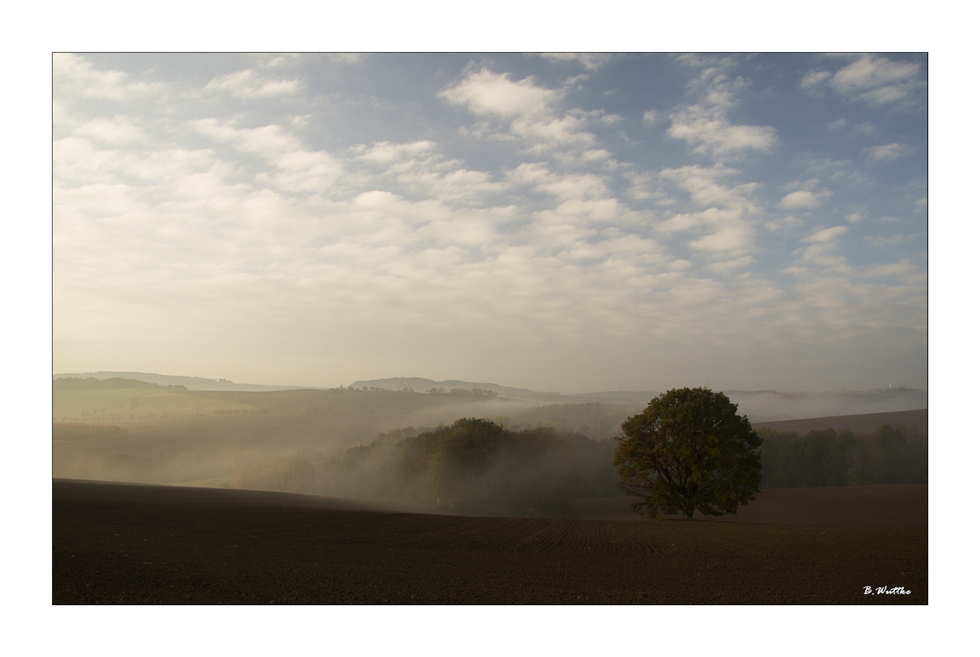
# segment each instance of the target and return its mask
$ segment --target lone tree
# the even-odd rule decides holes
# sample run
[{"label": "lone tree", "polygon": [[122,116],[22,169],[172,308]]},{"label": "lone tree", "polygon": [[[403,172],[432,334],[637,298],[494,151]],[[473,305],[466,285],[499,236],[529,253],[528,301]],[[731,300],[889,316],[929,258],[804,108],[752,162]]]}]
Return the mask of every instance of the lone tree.
[{"label": "lone tree", "polygon": [[620,488],[630,494],[643,497],[643,501],[632,504],[633,510],[656,517],[660,511],[669,516],[682,512],[689,520],[697,510],[706,515],[735,514],[738,506],[753,500],[762,479],[761,456],[757,450],[763,442],[746,417],[737,415],[737,407],[722,393],[715,393],[705,388],[684,388],[671,390],[653,399],[641,414],[630,417],[622,424],[623,436],[619,438],[613,463],[618,467]]}]

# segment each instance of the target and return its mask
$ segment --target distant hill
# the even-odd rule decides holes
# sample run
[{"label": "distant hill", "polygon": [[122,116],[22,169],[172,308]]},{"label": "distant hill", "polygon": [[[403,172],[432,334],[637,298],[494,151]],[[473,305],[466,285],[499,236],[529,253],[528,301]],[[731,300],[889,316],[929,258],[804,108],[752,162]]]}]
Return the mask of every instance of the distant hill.
[{"label": "distant hill", "polygon": [[[725,391],[733,403],[738,405],[740,414],[747,415],[752,422],[767,422],[809,418],[905,411],[928,408],[928,396],[927,391],[900,387],[859,391],[819,392],[780,392],[773,390],[729,390]],[[652,391],[613,391],[576,394],[564,394],[504,386],[495,383],[452,380],[437,381],[425,378],[402,377],[356,381],[350,385],[356,389],[367,388],[394,390],[412,389],[419,393],[441,388],[448,392],[453,388],[491,390],[501,397],[531,401],[544,404],[567,404],[598,403],[636,405],[645,405],[660,393]]]},{"label": "distant hill", "polygon": [[166,385],[133,379],[116,377],[100,379],[92,377],[83,378],[69,377],[53,379],[53,391],[70,390],[116,389],[140,389],[153,388],[167,390],[187,390],[186,386],[180,385]]},{"label": "distant hill", "polygon": [[[928,408],[928,392],[900,387],[859,391],[781,393],[774,390],[726,390],[726,394],[753,423],[906,411]],[[411,389],[424,394],[434,389],[490,390],[500,397],[550,405],[595,403],[633,405],[645,405],[660,393],[652,391],[611,391],[574,394],[561,394],[500,385],[495,383],[457,380],[435,380],[417,377],[396,377],[383,379],[353,381],[351,388],[395,390]],[[100,372],[54,374],[55,379],[78,378],[108,379],[113,378],[132,379],[165,386],[183,386],[192,391],[223,391],[254,392],[316,389],[305,386],[260,385],[235,383],[226,379],[163,375],[151,373],[98,371]]]},{"label": "distant hill", "polygon": [[301,389],[306,387],[300,386],[291,386],[238,384],[226,379],[211,379],[198,377],[176,376],[137,372],[120,372],[101,371],[85,373],[70,373],[54,374],[53,379],[85,379],[89,378],[100,380],[115,378],[134,380],[165,386],[183,386],[190,390],[215,391],[252,391],[252,392]]},{"label": "distant hill", "polygon": [[415,377],[397,377],[383,379],[354,381],[350,386],[357,389],[365,387],[392,390],[412,389],[418,392],[428,392],[433,389],[442,389],[448,392],[454,388],[491,390],[501,397],[531,401],[549,404],[589,403],[610,403],[625,404],[648,403],[657,393],[651,392],[633,392],[629,391],[576,394],[567,395],[556,392],[544,392],[521,388],[510,387],[488,382],[470,382],[459,380],[447,380],[439,381]]},{"label": "distant hill", "polygon": [[659,392],[647,391],[609,391],[605,392],[586,393],[576,394],[561,395],[561,403],[597,403],[620,404],[641,404],[645,407],[652,399],[660,394]]},{"label": "distant hill", "polygon": [[447,380],[437,381],[429,379],[416,377],[396,377],[383,379],[355,381],[351,384],[351,388],[360,389],[365,387],[392,390],[400,390],[409,389],[419,392],[428,392],[433,389],[442,389],[447,392],[455,388],[470,390],[473,389],[490,390],[502,397],[539,400],[543,401],[560,398],[560,393],[554,392],[540,392],[522,388],[514,388],[486,382],[470,382],[459,380]]},{"label": "distant hill", "polygon": [[870,434],[879,427],[886,424],[896,427],[902,426],[916,429],[923,434],[928,434],[928,410],[923,408],[918,410],[852,415],[754,423],[753,428],[768,427],[776,431],[787,432],[793,432],[804,435],[811,431],[818,431],[828,429],[839,431],[847,429],[858,435],[865,434]]}]

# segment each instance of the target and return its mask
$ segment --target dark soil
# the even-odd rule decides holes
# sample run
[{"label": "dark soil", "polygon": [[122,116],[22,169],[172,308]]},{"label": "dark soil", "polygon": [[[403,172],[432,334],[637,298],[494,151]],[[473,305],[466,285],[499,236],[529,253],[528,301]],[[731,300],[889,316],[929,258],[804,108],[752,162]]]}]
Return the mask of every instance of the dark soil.
[{"label": "dark soil", "polygon": [[[480,518],[396,512],[366,503],[278,493],[53,480],[53,603],[58,604],[636,604],[927,604],[927,528],[923,526],[859,526],[756,524],[735,522]],[[906,594],[865,594],[865,587],[904,587]]]},{"label": "dark soil", "polygon": [[[825,525],[844,526],[911,526],[926,527],[928,523],[928,487],[924,484],[855,486],[778,489],[767,489],[755,494],[755,500],[739,508],[736,514],[710,517],[695,516],[708,521],[765,524]],[[639,498],[619,496],[576,501],[576,510],[578,518],[613,520],[644,520],[644,516],[631,511],[631,504]]]}]

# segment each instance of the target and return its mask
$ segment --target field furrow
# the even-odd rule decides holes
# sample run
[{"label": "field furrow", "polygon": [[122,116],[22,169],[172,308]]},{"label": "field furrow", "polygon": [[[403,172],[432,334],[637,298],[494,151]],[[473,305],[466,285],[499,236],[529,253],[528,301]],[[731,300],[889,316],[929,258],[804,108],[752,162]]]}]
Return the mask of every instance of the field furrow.
[{"label": "field furrow", "polygon": [[[772,603],[927,603],[927,530],[923,527],[878,527],[778,525],[692,521],[625,521],[487,518],[399,513],[371,509],[356,501],[259,492],[55,481],[53,515],[53,598],[56,603],[475,603],[501,604]],[[904,586],[911,594],[866,596],[864,586]]]}]

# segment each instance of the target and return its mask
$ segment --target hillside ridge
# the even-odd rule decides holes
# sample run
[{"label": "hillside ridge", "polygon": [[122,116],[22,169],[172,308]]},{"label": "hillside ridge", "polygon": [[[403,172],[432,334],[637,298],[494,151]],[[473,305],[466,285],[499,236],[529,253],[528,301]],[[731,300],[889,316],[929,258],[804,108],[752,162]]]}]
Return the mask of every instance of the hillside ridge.
[{"label": "hillside ridge", "polygon": [[[747,415],[755,422],[773,422],[797,419],[921,410],[928,407],[928,391],[900,387],[859,391],[811,392],[780,392],[773,390],[723,390],[739,408],[739,413]],[[394,390],[413,389],[422,394],[441,387],[447,393],[454,388],[490,390],[501,397],[547,405],[594,403],[645,405],[659,393],[654,391],[613,391],[566,394],[551,391],[545,392],[493,383],[458,380],[435,380],[419,377],[390,377],[392,378],[354,381],[349,387]],[[54,379],[75,378],[124,378],[162,385],[183,386],[192,391],[223,391],[252,392],[327,389],[307,386],[262,385],[235,383],[230,380],[156,374],[152,373],[99,371],[100,372],[55,374]]]},{"label": "hillside ridge", "polygon": [[215,391],[266,391],[304,389],[308,386],[291,386],[269,385],[235,383],[226,379],[209,379],[209,378],[159,374],[153,373],[133,372],[98,371],[82,373],[61,373],[53,375],[53,379],[85,379],[90,378],[100,380],[116,378],[140,381],[166,386],[183,386],[190,390]]}]

